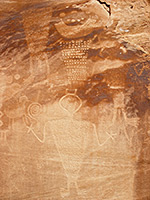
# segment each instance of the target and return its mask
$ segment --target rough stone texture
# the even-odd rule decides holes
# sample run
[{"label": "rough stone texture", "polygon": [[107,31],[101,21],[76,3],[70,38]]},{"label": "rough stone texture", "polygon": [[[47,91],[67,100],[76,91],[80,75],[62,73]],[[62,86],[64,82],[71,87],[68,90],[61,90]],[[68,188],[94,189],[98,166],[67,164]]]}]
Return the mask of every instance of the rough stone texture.
[{"label": "rough stone texture", "polygon": [[105,1],[95,0],[51,0],[47,1],[37,0],[27,1],[0,0],[0,7],[0,200],[76,200],[150,200],[150,93],[150,0],[109,0]]}]

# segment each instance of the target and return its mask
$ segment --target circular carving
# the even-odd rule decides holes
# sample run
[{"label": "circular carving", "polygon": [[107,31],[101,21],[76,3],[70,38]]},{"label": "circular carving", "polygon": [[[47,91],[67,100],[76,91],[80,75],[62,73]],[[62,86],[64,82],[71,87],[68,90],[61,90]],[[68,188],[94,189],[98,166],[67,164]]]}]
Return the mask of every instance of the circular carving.
[{"label": "circular carving", "polygon": [[[71,113],[73,114],[75,113],[81,108],[82,104],[82,100],[75,94],[73,94],[69,93],[65,95],[60,99],[59,104],[62,109],[70,113],[71,115]],[[70,104],[70,106],[67,105]]]},{"label": "circular carving", "polygon": [[20,75],[19,74],[15,74],[14,78],[17,80],[21,79],[20,78]]},{"label": "circular carving", "polygon": [[9,75],[11,76],[7,76],[6,81],[9,85],[10,84],[13,82],[13,76]]},{"label": "circular carving", "polygon": [[39,103],[35,102],[35,103],[30,104],[28,108],[28,113],[30,117],[35,117],[39,115],[42,111],[42,107]]}]

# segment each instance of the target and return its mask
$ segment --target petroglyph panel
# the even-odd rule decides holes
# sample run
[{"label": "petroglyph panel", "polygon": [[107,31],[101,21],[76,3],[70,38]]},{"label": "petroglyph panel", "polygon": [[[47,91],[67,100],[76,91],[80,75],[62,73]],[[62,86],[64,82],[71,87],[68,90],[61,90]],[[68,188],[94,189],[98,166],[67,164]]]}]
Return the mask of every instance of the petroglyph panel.
[{"label": "petroglyph panel", "polygon": [[0,2],[0,200],[76,200],[146,200],[150,199],[150,76],[150,25],[150,2],[146,0],[128,1],[116,0],[112,1],[88,0],[33,1],[10,0]]},{"label": "petroglyph panel", "polygon": [[66,71],[68,83],[73,84],[77,83],[78,85],[80,80],[80,82],[82,82],[86,80],[88,76],[88,73],[86,63],[89,46],[90,41],[76,40],[77,41],[73,40],[70,42],[62,42],[61,41],[60,46],[62,46],[62,56],[64,63],[66,67]]}]

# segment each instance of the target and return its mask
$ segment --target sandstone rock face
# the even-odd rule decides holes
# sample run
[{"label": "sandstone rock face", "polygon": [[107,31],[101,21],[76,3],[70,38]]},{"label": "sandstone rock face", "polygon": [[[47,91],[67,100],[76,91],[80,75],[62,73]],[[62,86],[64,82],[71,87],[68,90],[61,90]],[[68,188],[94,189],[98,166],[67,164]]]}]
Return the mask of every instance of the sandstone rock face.
[{"label": "sandstone rock face", "polygon": [[64,200],[150,200],[150,54],[150,0],[109,0],[105,1],[95,0],[61,0],[57,1],[53,0],[48,1],[40,0],[29,1],[15,0],[2,0],[0,4],[0,164],[0,200],[7,200]]}]

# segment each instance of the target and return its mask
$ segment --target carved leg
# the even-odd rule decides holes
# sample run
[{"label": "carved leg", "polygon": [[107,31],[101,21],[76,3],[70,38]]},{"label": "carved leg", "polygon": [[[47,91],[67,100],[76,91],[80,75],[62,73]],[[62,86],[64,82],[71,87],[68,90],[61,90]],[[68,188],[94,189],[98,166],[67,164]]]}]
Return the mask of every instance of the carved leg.
[{"label": "carved leg", "polygon": [[60,188],[60,192],[62,197],[65,198],[63,197],[68,197],[70,194],[70,184],[71,184],[69,180],[67,180],[67,188]]}]

